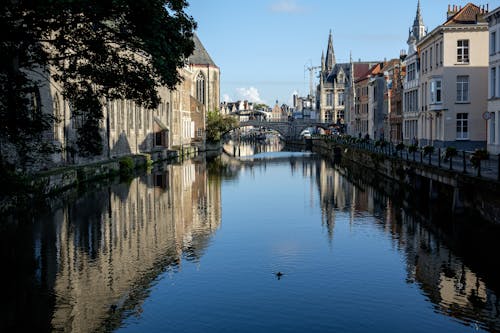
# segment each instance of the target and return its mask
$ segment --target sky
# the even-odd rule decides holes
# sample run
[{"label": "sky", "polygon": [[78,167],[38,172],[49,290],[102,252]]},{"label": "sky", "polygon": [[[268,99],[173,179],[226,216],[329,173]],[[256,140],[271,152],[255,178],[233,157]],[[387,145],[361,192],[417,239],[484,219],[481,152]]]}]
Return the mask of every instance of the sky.
[{"label": "sky", "polygon": [[[332,30],[334,50],[337,62],[349,62],[350,52],[353,60],[378,61],[399,57],[401,50],[407,50],[408,29],[413,25],[418,0],[199,0],[188,0],[189,6],[186,11],[198,24],[196,33],[214,61],[220,69],[221,91],[221,101],[247,100],[258,103],[263,103],[273,106],[277,100],[279,104],[292,104],[292,97],[295,92],[304,97],[309,93],[309,74],[308,67],[319,66],[322,52],[326,53],[329,31]],[[421,14],[429,32],[445,21],[448,4],[463,6],[469,1],[431,0],[421,0]],[[474,3],[480,6],[488,4],[490,11],[500,5],[500,0],[489,0],[488,2]]]}]

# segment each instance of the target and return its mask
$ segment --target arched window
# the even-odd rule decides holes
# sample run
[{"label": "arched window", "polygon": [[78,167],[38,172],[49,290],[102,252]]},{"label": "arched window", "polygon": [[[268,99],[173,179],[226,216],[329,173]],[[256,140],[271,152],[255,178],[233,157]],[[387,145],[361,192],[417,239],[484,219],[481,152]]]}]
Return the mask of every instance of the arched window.
[{"label": "arched window", "polygon": [[196,80],[196,99],[200,102],[204,104],[205,102],[205,79],[204,75],[200,72],[197,77]]}]

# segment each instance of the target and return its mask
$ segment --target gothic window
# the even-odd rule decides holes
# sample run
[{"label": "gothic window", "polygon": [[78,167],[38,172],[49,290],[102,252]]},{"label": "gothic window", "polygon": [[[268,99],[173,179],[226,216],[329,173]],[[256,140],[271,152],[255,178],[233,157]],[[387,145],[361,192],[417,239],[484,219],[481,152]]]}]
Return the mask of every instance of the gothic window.
[{"label": "gothic window", "polygon": [[203,104],[205,103],[205,79],[204,75],[200,72],[197,77],[196,80],[196,99]]}]

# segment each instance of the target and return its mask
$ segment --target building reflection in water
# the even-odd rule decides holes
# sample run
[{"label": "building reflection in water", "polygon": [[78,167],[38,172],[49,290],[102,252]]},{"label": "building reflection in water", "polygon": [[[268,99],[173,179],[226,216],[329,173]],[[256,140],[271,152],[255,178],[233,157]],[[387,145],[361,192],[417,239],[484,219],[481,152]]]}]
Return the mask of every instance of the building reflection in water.
[{"label": "building reflection in water", "polygon": [[435,232],[426,227],[426,221],[415,216],[415,212],[396,207],[391,199],[385,196],[380,192],[358,179],[354,185],[352,181],[347,181],[346,172],[343,168],[335,168],[323,160],[316,160],[315,172],[307,168],[306,172],[313,178],[318,187],[323,223],[328,230],[328,235],[331,241],[333,236],[335,220],[335,214],[341,212],[349,212],[349,223],[356,223],[364,211],[379,218],[379,227],[385,232],[390,234],[396,248],[404,254],[406,260],[407,282],[417,285],[439,313],[457,318],[462,321],[494,331],[500,331],[500,301],[495,291],[491,290],[480,276],[469,268],[467,264],[451,250]]},{"label": "building reflection in water", "polygon": [[327,229],[328,242],[335,242],[335,219],[352,224],[364,223],[363,215],[376,216],[377,228],[389,235],[389,239],[405,259],[407,283],[416,285],[438,312],[493,331],[500,331],[499,300],[487,281],[451,249],[443,240],[412,212],[396,206],[395,202],[361,179],[352,179],[346,169],[333,166],[328,162],[314,155],[297,155],[290,153],[284,158],[236,159],[226,156],[209,165],[215,172],[208,175],[206,162],[187,161],[180,165],[168,165],[162,171],[135,179],[129,183],[97,188],[81,196],[69,204],[62,204],[45,217],[37,217],[24,224],[5,226],[1,238],[3,262],[14,271],[3,286],[2,314],[8,319],[1,322],[0,331],[23,330],[77,332],[107,331],[118,327],[124,318],[141,312],[142,302],[147,298],[152,285],[164,272],[181,270],[182,259],[198,262],[210,243],[210,239],[221,223],[221,175],[227,179],[235,179],[241,171],[267,167],[274,163],[289,163],[292,175],[311,179],[308,198],[311,207],[320,206],[323,226]]},{"label": "building reflection in water", "polygon": [[111,328],[118,324],[123,311],[140,312],[142,302],[147,295],[147,288],[164,270],[180,270],[181,257],[194,261],[199,260],[210,240],[210,236],[219,228],[221,220],[220,180],[208,178],[205,164],[188,161],[181,165],[168,165],[164,171],[134,179],[128,184],[117,185],[85,195],[74,203],[63,207],[36,223],[37,231],[34,236],[34,256],[37,261],[37,270],[35,274],[39,284],[47,286],[53,293],[53,309],[50,325],[54,331],[75,332],[89,332]]}]

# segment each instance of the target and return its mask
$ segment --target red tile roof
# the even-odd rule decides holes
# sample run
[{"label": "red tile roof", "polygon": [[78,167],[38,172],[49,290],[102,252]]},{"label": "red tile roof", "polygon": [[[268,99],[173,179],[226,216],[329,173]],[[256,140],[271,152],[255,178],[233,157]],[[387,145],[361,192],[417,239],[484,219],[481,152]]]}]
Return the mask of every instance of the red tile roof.
[{"label": "red tile roof", "polygon": [[452,16],[448,18],[448,20],[443,25],[464,24],[474,24],[480,21],[484,21],[483,17],[485,13],[481,8],[471,3],[469,3],[466,5],[456,13]]}]

